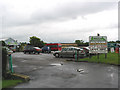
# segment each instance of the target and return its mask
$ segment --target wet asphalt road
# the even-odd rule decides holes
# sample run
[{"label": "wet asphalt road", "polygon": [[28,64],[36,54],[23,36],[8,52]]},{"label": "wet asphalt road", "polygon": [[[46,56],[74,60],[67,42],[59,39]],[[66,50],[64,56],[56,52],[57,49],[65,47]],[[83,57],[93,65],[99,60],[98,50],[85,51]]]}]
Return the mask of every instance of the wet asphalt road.
[{"label": "wet asphalt road", "polygon": [[15,53],[12,55],[13,59],[13,66],[14,72],[27,75],[30,76],[30,81],[26,83],[20,84],[19,85],[14,87],[15,88],[118,88],[118,67],[113,65],[100,64],[92,63],[79,62],[67,61],[65,61],[73,58],[56,58],[51,54],[43,54],[37,55],[31,54],[23,54],[22,52],[20,53]]}]

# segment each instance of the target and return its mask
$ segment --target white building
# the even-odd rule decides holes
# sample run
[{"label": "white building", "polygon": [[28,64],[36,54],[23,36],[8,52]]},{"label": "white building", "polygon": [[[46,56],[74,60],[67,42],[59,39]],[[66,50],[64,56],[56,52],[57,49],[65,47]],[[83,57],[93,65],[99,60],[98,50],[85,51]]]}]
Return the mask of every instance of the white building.
[{"label": "white building", "polygon": [[17,42],[18,41],[11,38],[6,38],[4,39],[0,39],[0,41],[4,41],[6,45],[14,51],[16,51],[16,47],[20,44]]}]

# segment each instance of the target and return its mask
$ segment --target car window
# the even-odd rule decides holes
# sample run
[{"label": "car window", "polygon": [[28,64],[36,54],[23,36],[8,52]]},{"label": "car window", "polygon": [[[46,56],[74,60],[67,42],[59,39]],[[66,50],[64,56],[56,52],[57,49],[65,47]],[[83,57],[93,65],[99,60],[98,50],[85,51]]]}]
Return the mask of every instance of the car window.
[{"label": "car window", "polygon": [[77,48],[74,48],[74,50],[77,50]]},{"label": "car window", "polygon": [[62,51],[67,51],[67,48],[63,48]]},{"label": "car window", "polygon": [[38,47],[33,47],[36,49],[41,49]]},{"label": "car window", "polygon": [[67,50],[72,51],[74,50],[74,48],[70,48]]},{"label": "car window", "polygon": [[60,45],[58,45],[58,47],[63,47]]}]

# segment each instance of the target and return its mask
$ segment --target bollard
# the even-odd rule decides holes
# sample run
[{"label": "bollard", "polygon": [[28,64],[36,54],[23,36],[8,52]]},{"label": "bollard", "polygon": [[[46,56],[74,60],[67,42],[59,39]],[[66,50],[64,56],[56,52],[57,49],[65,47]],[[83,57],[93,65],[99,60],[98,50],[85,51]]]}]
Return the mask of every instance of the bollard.
[{"label": "bollard", "polygon": [[13,73],[12,61],[12,56],[13,55],[9,54],[9,68],[12,73]]},{"label": "bollard", "polygon": [[89,59],[91,59],[91,54],[89,52]]}]

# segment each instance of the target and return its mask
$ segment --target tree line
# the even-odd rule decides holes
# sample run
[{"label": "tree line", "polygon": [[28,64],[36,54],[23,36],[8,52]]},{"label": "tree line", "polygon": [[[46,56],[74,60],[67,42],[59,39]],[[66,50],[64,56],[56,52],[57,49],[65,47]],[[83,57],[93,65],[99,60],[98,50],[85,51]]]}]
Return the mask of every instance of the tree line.
[{"label": "tree line", "polygon": [[[29,38],[29,43],[29,44],[35,47],[37,47],[42,48],[46,43],[42,40],[39,38],[35,36],[33,36]],[[86,42],[82,40],[75,40],[74,44],[75,42],[77,45],[78,46],[89,46],[89,42]],[[22,42],[21,44],[20,42],[19,50],[17,51],[21,51],[25,48],[23,47],[28,44],[28,43],[24,42]],[[117,41],[108,41],[108,43],[120,43],[120,40],[115,40]],[[6,45],[4,41],[2,41],[2,46],[6,46]]]}]

